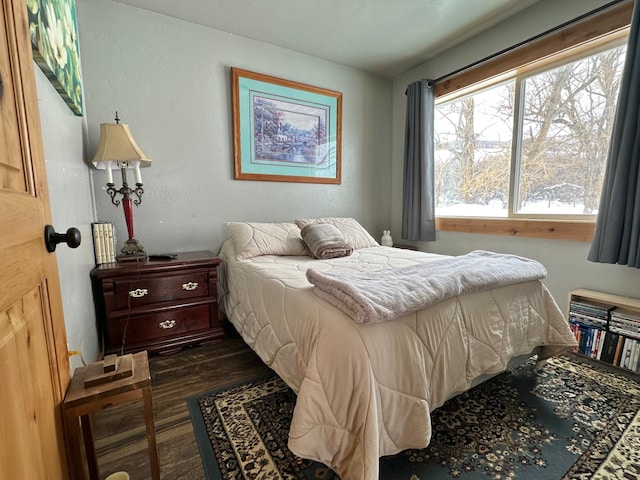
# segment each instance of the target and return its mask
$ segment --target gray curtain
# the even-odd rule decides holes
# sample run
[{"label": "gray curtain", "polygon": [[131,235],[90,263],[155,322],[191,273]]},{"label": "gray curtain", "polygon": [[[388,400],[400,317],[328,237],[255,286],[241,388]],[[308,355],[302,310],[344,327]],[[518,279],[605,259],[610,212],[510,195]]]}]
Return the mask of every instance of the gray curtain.
[{"label": "gray curtain", "polygon": [[640,46],[639,32],[640,2],[635,3],[618,103],[606,168],[595,232],[588,257],[589,261],[626,265],[640,269],[640,105]]},{"label": "gray curtain", "polygon": [[407,100],[405,132],[402,225],[402,238],[414,241],[435,241],[434,182],[434,131],[435,89],[433,83],[428,80],[420,80],[409,85],[406,92]]}]

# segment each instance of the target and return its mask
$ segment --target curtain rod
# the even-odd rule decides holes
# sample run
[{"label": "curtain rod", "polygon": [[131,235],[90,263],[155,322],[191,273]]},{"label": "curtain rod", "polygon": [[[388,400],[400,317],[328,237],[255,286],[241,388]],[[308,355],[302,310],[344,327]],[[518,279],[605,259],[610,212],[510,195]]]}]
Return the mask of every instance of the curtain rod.
[{"label": "curtain rod", "polygon": [[430,80],[430,84],[436,84],[452,76],[474,67],[529,43],[540,38],[560,30],[568,26],[581,21],[613,6],[620,3],[624,3],[628,1],[632,2],[635,0],[614,0],[608,3],[588,12],[534,36],[513,45],[488,56],[448,73],[433,80]]}]

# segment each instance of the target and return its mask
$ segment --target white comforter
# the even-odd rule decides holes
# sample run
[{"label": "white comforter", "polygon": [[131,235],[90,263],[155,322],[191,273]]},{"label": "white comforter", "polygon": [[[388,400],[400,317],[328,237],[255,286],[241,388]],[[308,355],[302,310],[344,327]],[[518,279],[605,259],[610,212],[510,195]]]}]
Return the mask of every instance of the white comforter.
[{"label": "white comforter", "polygon": [[350,257],[328,260],[314,260],[309,257],[261,256],[246,260],[236,260],[232,242],[227,241],[220,252],[224,265],[221,285],[228,291],[219,300],[227,316],[249,345],[298,395],[290,430],[289,447],[296,455],[320,461],[331,467],[345,480],[378,480],[378,457],[393,454],[409,448],[422,448],[428,445],[431,434],[430,412],[441,405],[453,394],[466,390],[474,379],[484,374],[503,371],[511,357],[530,353],[536,346],[544,346],[541,357],[548,357],[576,344],[560,310],[543,284],[537,280],[455,297],[395,320],[369,325],[358,324],[335,307],[316,296],[304,273],[307,268],[338,272],[389,269],[432,261],[443,256],[386,247],[358,249]]}]

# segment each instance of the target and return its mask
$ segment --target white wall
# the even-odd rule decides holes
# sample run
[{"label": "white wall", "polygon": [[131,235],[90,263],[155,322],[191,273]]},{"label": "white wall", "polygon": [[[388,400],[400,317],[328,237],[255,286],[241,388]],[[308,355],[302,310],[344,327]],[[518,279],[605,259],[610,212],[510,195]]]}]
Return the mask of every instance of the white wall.
[{"label": "white wall", "polygon": [[[541,33],[609,2],[608,0],[542,0],[507,20],[404,74],[394,80],[393,87],[392,182],[392,233],[396,242],[400,240],[402,201],[403,150],[406,99],[404,93],[408,84],[422,78],[437,78]],[[640,270],[622,266],[591,263],[586,261],[589,245],[584,243],[450,232],[438,232],[435,242],[423,242],[418,246],[425,251],[447,254],[462,254],[474,249],[482,249],[519,254],[539,260],[547,267],[549,274],[545,282],[562,308],[566,308],[568,290],[581,287],[640,298]]]},{"label": "white wall", "polygon": [[[105,0],[77,0],[82,60],[86,97],[90,155],[94,153],[99,137],[99,123],[112,122],[117,109],[123,123],[128,123],[138,144],[153,161],[153,166],[142,171],[145,192],[140,206],[134,208],[135,235],[150,253],[207,249],[217,252],[227,235],[223,223],[227,221],[290,221],[302,217],[327,216],[350,216],[356,218],[378,239],[390,220],[391,198],[390,194],[391,114],[391,82],[351,68],[281,48]],[[233,161],[229,70],[231,66],[343,92],[342,149],[342,185],[244,181],[233,180]],[[100,171],[95,173],[97,211],[99,219],[115,221],[121,245],[126,236],[122,210],[113,206],[100,187],[105,181]]]},{"label": "white wall", "polygon": [[[401,238],[402,164],[405,108],[404,90],[409,83],[420,78],[436,78],[607,3],[607,0],[542,0],[512,18],[421,65],[391,82],[339,64],[105,0],[77,0],[86,100],[90,156],[95,151],[100,123],[112,121],[116,109],[124,123],[128,123],[139,145],[154,161],[151,168],[143,170],[145,189],[142,205],[134,210],[136,236],[150,252],[208,249],[217,252],[226,235],[223,221],[289,221],[299,217],[322,216],[354,216],[378,239],[383,228],[390,228],[397,243]],[[343,185],[323,185],[233,180],[233,162],[229,68],[233,66],[343,92]],[[639,297],[640,271],[621,266],[594,264],[586,260],[588,244],[572,242],[444,232],[438,232],[438,241],[419,245],[426,250],[453,255],[480,248],[529,256],[542,261],[550,272],[546,284],[563,308],[569,288],[582,287]],[[112,206],[105,192],[97,188],[96,197],[98,219],[115,221],[121,245],[125,235],[122,209]],[[101,173],[93,173],[97,185],[105,184]]]},{"label": "white wall", "polygon": [[[59,244],[56,253],[60,279],[67,338],[70,350],[81,351],[86,362],[93,362],[98,358],[98,338],[89,272],[94,266],[93,245],[90,225],[94,218],[93,197],[89,170],[84,161],[84,143],[85,119],[74,115],[40,69],[34,64],[48,183],[53,224],[57,232],[63,233],[70,227],[79,228],[82,238],[81,245],[75,249],[70,249],[64,244]],[[70,359],[72,370],[81,365],[79,357],[75,356]]]},{"label": "white wall", "polygon": [[[335,63],[103,0],[77,0],[83,73],[85,81],[85,117],[74,116],[40,70],[35,67],[53,219],[58,232],[74,225],[82,231],[83,243],[76,251],[60,246],[57,251],[69,348],[82,351],[86,361],[94,361],[99,351],[89,277],[93,262],[90,223],[94,220],[92,175],[100,186],[105,180],[99,173],[92,173],[82,161],[93,156],[99,136],[99,123],[112,121],[117,108],[123,122],[129,124],[138,142],[155,163],[143,171],[145,190],[142,205],[134,209],[136,235],[150,252],[207,249],[217,252],[226,234],[223,221],[289,221],[299,217],[324,216],[354,216],[378,239],[384,228],[390,228],[397,243],[401,237],[402,165],[406,85],[419,78],[436,78],[597,7],[609,0],[543,0],[515,17],[416,68],[391,82]],[[343,92],[343,182],[341,186],[233,180],[229,71],[233,66]],[[455,255],[479,248],[528,256],[542,261],[550,272],[546,284],[563,308],[568,290],[578,286],[640,298],[640,271],[626,267],[587,262],[588,243],[439,232],[436,242],[419,245],[425,250]],[[105,192],[98,187],[95,197],[98,219],[115,221],[121,242],[126,237],[122,209],[112,206]],[[80,365],[76,357],[71,367]]]}]

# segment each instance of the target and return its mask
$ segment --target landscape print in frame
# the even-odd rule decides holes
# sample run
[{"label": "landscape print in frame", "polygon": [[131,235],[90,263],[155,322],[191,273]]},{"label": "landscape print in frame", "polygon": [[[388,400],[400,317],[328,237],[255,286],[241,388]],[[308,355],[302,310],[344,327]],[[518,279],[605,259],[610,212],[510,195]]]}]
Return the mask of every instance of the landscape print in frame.
[{"label": "landscape print in frame", "polygon": [[341,184],[341,123],[342,93],[231,67],[233,133],[234,153],[234,178],[241,180],[259,180],[289,182]]},{"label": "landscape print in frame", "polygon": [[83,112],[82,84],[79,51],[76,5],[74,0],[25,0],[27,5],[30,35],[34,60],[75,115],[82,116]]}]

